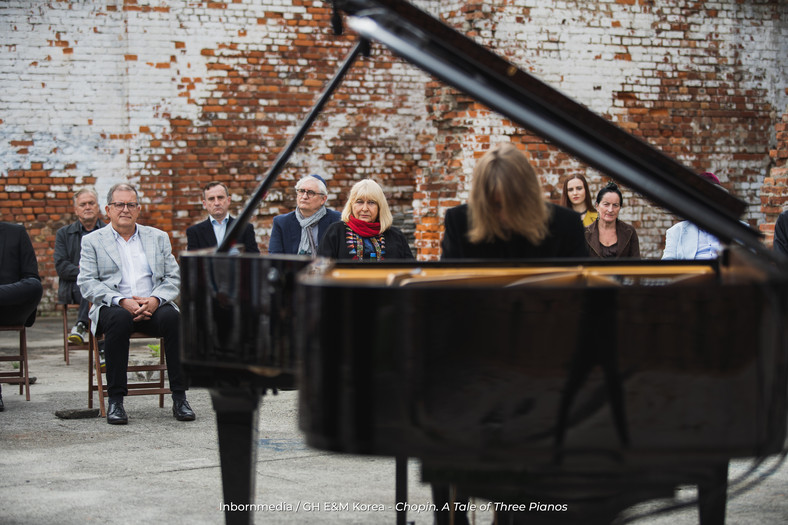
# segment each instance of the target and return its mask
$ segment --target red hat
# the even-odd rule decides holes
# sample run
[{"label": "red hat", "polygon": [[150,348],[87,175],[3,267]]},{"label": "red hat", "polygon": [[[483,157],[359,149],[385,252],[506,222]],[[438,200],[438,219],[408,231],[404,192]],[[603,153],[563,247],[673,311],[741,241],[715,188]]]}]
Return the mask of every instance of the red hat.
[{"label": "red hat", "polygon": [[710,172],[704,172],[700,174],[700,176],[706,179],[710,182],[717,185],[721,185],[721,184],[718,178],[714,173]]}]

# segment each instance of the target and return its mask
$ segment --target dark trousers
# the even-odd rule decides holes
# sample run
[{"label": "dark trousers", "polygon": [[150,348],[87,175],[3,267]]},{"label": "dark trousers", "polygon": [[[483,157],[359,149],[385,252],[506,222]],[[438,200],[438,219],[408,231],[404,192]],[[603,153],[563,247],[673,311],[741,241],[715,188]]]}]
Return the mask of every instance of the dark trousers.
[{"label": "dark trousers", "polygon": [[129,339],[132,332],[139,331],[151,336],[163,337],[170,389],[174,393],[181,393],[187,389],[183,376],[180,358],[180,314],[172,305],[168,304],[157,309],[149,320],[134,322],[132,314],[120,306],[102,307],[99,312],[98,332],[104,334],[104,346],[106,366],[107,392],[110,397],[126,396],[128,392],[127,383],[127,373],[129,353]]},{"label": "dark trousers", "polygon": [[32,326],[35,320],[36,310],[43,293],[41,282],[35,278],[29,277],[13,283],[0,285],[0,324],[5,326],[18,325]]}]

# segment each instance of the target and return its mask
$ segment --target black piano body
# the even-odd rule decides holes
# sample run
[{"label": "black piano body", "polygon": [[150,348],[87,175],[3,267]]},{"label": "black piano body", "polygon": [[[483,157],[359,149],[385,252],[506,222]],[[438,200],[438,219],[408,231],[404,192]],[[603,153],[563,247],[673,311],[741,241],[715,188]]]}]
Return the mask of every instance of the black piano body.
[{"label": "black piano body", "polygon": [[748,254],[734,251],[715,263],[634,261],[534,261],[528,262],[366,266],[338,264],[318,274],[301,274],[297,290],[304,329],[299,332],[301,358],[299,423],[311,446],[341,452],[415,457],[423,460],[425,481],[458,483],[466,493],[497,501],[569,504],[569,512],[551,518],[586,523],[609,523],[619,511],[641,500],[670,496],[679,484],[712,485],[723,494],[712,514],[724,513],[724,479],[730,458],[761,457],[782,451],[785,435],[786,347],[786,279],[771,267],[761,265]]},{"label": "black piano body", "polygon": [[[257,407],[263,392],[300,385],[300,424],[310,445],[339,452],[421,457],[427,481],[457,482],[471,493],[494,500],[518,501],[535,495],[549,502],[573,497],[599,511],[595,522],[606,523],[626,505],[666,494],[679,483],[698,483],[703,523],[723,523],[727,462],[730,458],[761,457],[782,450],[786,427],[787,267],[761,244],[758,234],[738,220],[747,205],[702,180],[681,164],[625,132],[402,0],[335,0],[360,41],[297,135],[298,139],[357,55],[374,41],[649,198],[656,204],[696,223],[731,246],[720,260],[710,263],[567,261],[479,262],[319,266],[305,257],[232,255],[227,252],[298,141],[285,148],[217,251],[182,254],[183,357],[193,385],[210,388],[217,415],[225,501],[253,503]],[[226,513],[227,523],[250,523],[250,513]],[[370,320],[363,326],[351,320],[361,317]]]}]

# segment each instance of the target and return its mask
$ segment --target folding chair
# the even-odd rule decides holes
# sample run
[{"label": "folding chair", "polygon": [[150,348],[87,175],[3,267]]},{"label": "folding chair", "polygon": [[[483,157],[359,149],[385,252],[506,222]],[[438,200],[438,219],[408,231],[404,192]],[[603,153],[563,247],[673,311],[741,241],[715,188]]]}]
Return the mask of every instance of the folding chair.
[{"label": "folding chair", "polygon": [[62,311],[63,327],[63,339],[64,359],[69,366],[70,362],[70,351],[77,350],[90,350],[90,346],[89,341],[82,344],[72,343],[67,339],[70,334],[70,324],[68,318],[68,311],[71,309],[79,309],[79,304],[56,304],[55,308]]},{"label": "folding chair", "polygon": [[[130,340],[147,339],[159,339],[159,364],[141,365],[128,365],[127,372],[141,372],[158,371],[158,379],[151,381],[128,381],[128,395],[159,395],[159,407],[164,407],[164,395],[172,393],[165,385],[165,373],[167,369],[165,355],[164,340],[141,332],[135,332],[130,335]],[[102,375],[99,348],[99,339],[91,331],[89,341],[90,348],[89,357],[89,387],[88,394],[89,398],[88,407],[93,408],[93,392],[98,392],[98,397],[101,415],[106,418],[106,409],[105,398],[107,394],[107,388]]]},{"label": "folding chair", "polygon": [[19,367],[17,370],[0,372],[0,383],[19,384],[19,394],[22,395],[24,389],[26,396],[26,400],[30,401],[28,359],[26,336],[26,327],[23,325],[11,325],[7,326],[0,326],[0,331],[19,331],[19,355],[0,356],[0,362],[19,362]]}]

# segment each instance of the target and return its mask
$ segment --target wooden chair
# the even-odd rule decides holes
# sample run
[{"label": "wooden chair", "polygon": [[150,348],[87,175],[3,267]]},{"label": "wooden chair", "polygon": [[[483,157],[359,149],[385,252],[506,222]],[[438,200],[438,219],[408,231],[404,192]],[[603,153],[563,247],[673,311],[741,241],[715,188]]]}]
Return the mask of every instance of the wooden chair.
[{"label": "wooden chair", "polygon": [[89,341],[85,343],[81,344],[72,343],[67,339],[70,334],[70,324],[68,318],[68,311],[74,309],[78,310],[79,306],[78,304],[57,304],[55,306],[56,310],[62,311],[63,327],[63,341],[64,359],[69,366],[70,362],[70,351],[77,350],[90,350],[90,345]]},{"label": "wooden chair", "polygon": [[19,367],[17,370],[0,372],[0,383],[19,384],[19,394],[22,395],[24,389],[26,396],[26,401],[30,400],[29,382],[28,359],[26,336],[26,327],[23,325],[11,325],[7,326],[0,326],[0,331],[19,331],[19,355],[0,356],[0,362],[19,362]]},{"label": "wooden chair", "polygon": [[[128,381],[128,395],[159,395],[159,407],[164,407],[164,395],[172,393],[165,385],[165,373],[167,369],[165,355],[164,340],[141,332],[135,332],[131,334],[130,340],[147,339],[158,339],[160,351],[158,364],[142,365],[129,365],[126,372],[143,372],[158,371],[158,379],[151,381]],[[98,392],[98,397],[101,416],[106,418],[106,407],[105,398],[107,394],[107,388],[103,378],[100,360],[99,345],[100,338],[95,337],[91,331],[89,341],[90,348],[89,357],[89,374],[88,407],[93,408],[93,392]]]}]

